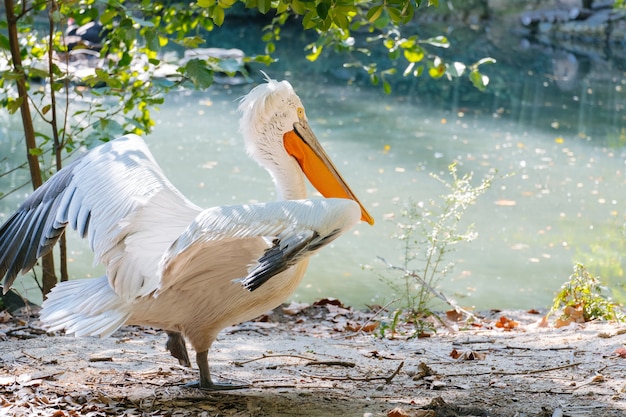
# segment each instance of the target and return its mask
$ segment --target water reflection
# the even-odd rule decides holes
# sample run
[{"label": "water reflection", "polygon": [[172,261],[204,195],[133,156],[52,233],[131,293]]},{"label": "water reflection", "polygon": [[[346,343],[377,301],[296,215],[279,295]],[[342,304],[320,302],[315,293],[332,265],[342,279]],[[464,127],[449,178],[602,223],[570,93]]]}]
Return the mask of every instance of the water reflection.
[{"label": "water reflection", "polygon": [[[285,36],[291,48],[281,49],[280,63],[266,70],[274,78],[289,78],[305,104],[312,125],[332,159],[377,220],[376,227],[361,225],[314,258],[296,298],[309,301],[322,296],[335,296],[352,305],[383,303],[395,296],[382,279],[393,277],[375,257],[380,256],[397,265],[403,262],[401,243],[392,237],[400,206],[408,200],[436,199],[446,190],[428,174],[433,172],[445,177],[449,163],[458,162],[460,173],[473,171],[477,179],[494,169],[499,173],[493,187],[467,214],[466,223],[476,223],[477,241],[457,246],[450,256],[457,266],[441,284],[443,290],[458,297],[461,304],[480,308],[501,307],[531,308],[547,306],[577,260],[603,265],[602,274],[614,284],[623,281],[621,266],[624,241],[619,228],[624,224],[625,140],[623,68],[611,61],[512,38],[494,28],[487,34],[456,32],[449,35],[458,47],[450,52],[471,51],[475,58],[493,55],[499,63],[487,69],[492,81],[487,93],[479,93],[466,80],[438,81],[403,79],[394,82],[394,94],[387,96],[353,74],[328,69],[321,63],[309,64],[300,53],[306,38]],[[237,101],[251,86],[216,86],[206,93],[184,92],[174,94],[160,110],[156,129],[149,139],[151,148],[175,186],[201,206],[262,201],[276,198],[269,176],[245,156],[238,129]],[[7,119],[3,126],[0,152],[19,161],[22,153],[18,121]],[[93,273],[88,247],[72,242],[72,276],[81,277]],[[241,47],[247,37],[217,34],[215,42],[225,47]],[[2,213],[9,213],[24,196],[22,191],[0,202]],[[26,179],[26,171],[0,179],[4,191]]]}]

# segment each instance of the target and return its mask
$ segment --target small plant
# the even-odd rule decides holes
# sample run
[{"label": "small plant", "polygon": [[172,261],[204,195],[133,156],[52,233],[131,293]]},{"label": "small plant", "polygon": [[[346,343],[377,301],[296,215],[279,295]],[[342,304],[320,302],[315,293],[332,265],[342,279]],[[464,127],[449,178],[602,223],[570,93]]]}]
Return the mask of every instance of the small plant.
[{"label": "small plant", "polygon": [[448,194],[442,195],[440,201],[430,200],[426,202],[409,201],[401,213],[403,219],[398,224],[399,231],[394,237],[403,243],[404,266],[400,267],[387,264],[392,270],[402,271],[400,279],[388,280],[388,284],[398,293],[398,301],[401,305],[395,313],[389,330],[395,334],[401,312],[403,324],[412,324],[415,336],[419,336],[434,329],[433,313],[430,307],[434,298],[440,299],[462,313],[472,316],[469,312],[464,311],[437,289],[438,284],[453,268],[454,262],[447,260],[447,255],[456,243],[473,241],[477,235],[472,224],[462,228],[461,221],[467,209],[483,194],[490,188],[495,175],[492,171],[476,186],[472,185],[473,173],[468,173],[460,177],[457,172],[457,167],[455,163],[447,167],[453,181],[446,181],[435,174],[431,175],[446,187]]},{"label": "small plant", "polygon": [[589,273],[583,264],[577,263],[574,268],[574,272],[562,286],[560,290],[555,297],[553,305],[548,315],[561,311],[561,315],[556,319],[556,327],[566,326],[572,322],[585,322],[597,319],[611,321],[625,322],[626,318],[618,305],[612,302],[610,298],[602,294],[603,291],[607,292],[609,291],[606,287],[602,286],[600,280]]}]

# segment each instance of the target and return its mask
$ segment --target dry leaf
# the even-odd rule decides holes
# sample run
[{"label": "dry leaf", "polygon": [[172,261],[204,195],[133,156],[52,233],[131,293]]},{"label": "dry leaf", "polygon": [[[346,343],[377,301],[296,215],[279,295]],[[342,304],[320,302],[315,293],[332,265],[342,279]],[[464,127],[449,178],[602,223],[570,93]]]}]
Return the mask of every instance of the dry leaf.
[{"label": "dry leaf", "polygon": [[8,311],[4,310],[5,311],[0,311],[0,323],[6,323],[10,321],[13,317]]},{"label": "dry leaf", "polygon": [[300,303],[293,301],[287,306],[282,307],[282,310],[285,314],[293,316],[298,314],[310,306],[306,303]]},{"label": "dry leaf", "polygon": [[387,413],[387,417],[410,417],[410,414],[409,414],[404,410],[398,407],[395,408],[391,410]]},{"label": "dry leaf", "polygon": [[326,306],[331,305],[343,308],[345,308],[342,302],[336,299],[332,298],[324,298],[314,302],[314,304],[312,305],[319,306]]},{"label": "dry leaf", "polygon": [[353,332],[357,332],[362,331],[368,333],[372,332],[373,331],[378,327],[379,323],[377,322],[368,322],[363,325],[362,325],[358,323],[351,322],[347,322],[346,325],[345,330]]},{"label": "dry leaf", "polygon": [[462,314],[455,310],[450,310],[445,313],[448,320],[455,322],[461,321],[463,319],[463,315]]},{"label": "dry leaf", "polygon": [[351,309],[347,309],[342,306],[338,306],[331,304],[327,304],[329,305],[325,305],[325,306],[329,313],[327,319],[331,320],[336,317],[339,316],[345,316],[351,313]]},{"label": "dry leaf", "polygon": [[456,349],[453,349],[450,355],[453,359],[458,360],[482,360],[487,356],[483,353],[481,353],[469,350],[460,352]]},{"label": "dry leaf", "polygon": [[511,330],[518,326],[520,324],[519,323],[504,316],[501,316],[497,322],[495,323],[496,328],[501,328],[507,331]]}]

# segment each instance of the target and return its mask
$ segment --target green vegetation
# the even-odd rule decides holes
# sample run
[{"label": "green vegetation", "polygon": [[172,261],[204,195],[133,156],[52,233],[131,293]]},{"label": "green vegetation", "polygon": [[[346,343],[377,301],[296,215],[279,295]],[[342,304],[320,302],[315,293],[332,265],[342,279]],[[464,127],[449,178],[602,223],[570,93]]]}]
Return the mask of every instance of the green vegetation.
[{"label": "green vegetation", "polygon": [[572,322],[585,322],[593,320],[602,320],[623,322],[626,321],[626,317],[617,304],[613,302],[609,296],[602,294],[611,292],[603,286],[600,280],[589,273],[584,265],[577,263],[574,268],[574,272],[562,286],[560,291],[556,295],[554,303],[548,315],[562,312],[557,319],[557,326],[562,325],[566,325]]},{"label": "green vegetation", "polygon": [[576,257],[586,268],[591,273],[598,276],[602,276],[606,286],[611,288],[613,295],[617,302],[624,304],[626,301],[626,282],[624,281],[625,273],[624,267],[626,250],[626,225],[615,224],[618,222],[610,222],[605,225],[593,225],[594,235],[598,237],[593,240],[589,240],[584,247],[577,248]]},{"label": "green vegetation", "polygon": [[460,313],[472,316],[437,289],[438,285],[452,270],[454,263],[447,255],[454,250],[453,245],[463,242],[470,242],[477,237],[473,224],[463,226],[463,217],[470,206],[491,187],[495,174],[491,171],[477,186],[472,185],[473,173],[469,173],[459,176],[456,164],[452,164],[448,167],[451,181],[447,181],[438,176],[432,176],[447,188],[448,193],[441,196],[439,201],[431,200],[424,202],[409,201],[401,213],[402,219],[398,224],[399,231],[394,237],[403,244],[403,266],[388,265],[392,270],[401,272],[401,276],[387,280],[398,296],[398,306],[388,321],[381,326],[381,332],[396,333],[399,323],[412,324],[414,331],[413,336],[418,336],[434,329],[432,319],[434,315],[432,309],[433,301],[439,300],[451,306]]}]

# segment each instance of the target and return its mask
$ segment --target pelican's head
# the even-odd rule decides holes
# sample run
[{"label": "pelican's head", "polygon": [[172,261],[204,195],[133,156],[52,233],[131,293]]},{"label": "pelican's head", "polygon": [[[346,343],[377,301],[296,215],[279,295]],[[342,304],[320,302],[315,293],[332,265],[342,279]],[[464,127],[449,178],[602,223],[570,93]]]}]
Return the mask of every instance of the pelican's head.
[{"label": "pelican's head", "polygon": [[303,198],[300,192],[294,192],[293,188],[305,187],[298,182],[303,172],[314,187],[326,198],[347,198],[356,201],[361,208],[362,220],[373,225],[374,221],[343,179],[311,130],[301,101],[287,81],[280,82],[267,78],[265,83],[256,87],[242,99],[238,109],[242,112],[240,127],[245,139],[248,154],[270,172],[282,198]]}]

